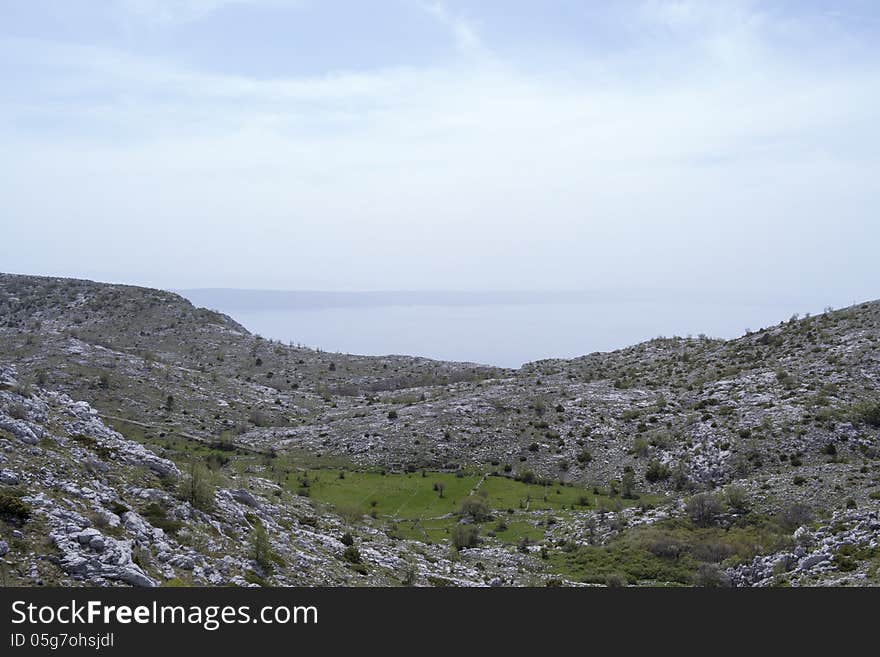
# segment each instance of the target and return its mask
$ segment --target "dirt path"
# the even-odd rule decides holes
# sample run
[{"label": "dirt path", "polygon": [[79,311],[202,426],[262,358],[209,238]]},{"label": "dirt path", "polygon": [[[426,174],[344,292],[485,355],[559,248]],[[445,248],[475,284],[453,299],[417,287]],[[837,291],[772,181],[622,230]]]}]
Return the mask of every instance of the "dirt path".
[{"label": "dirt path", "polygon": [[480,479],[477,483],[471,490],[469,494],[470,495],[474,495],[479,489],[485,480],[488,475],[486,474],[488,473],[483,473],[482,477]]},{"label": "dirt path", "polygon": [[[99,411],[99,417],[103,420],[112,420],[129,424],[153,431],[176,435],[186,439],[210,446],[212,442],[202,437],[179,430],[171,426],[162,425],[162,426],[145,423],[127,418],[101,413]],[[235,449],[259,455],[265,455],[270,452],[233,442]]]}]

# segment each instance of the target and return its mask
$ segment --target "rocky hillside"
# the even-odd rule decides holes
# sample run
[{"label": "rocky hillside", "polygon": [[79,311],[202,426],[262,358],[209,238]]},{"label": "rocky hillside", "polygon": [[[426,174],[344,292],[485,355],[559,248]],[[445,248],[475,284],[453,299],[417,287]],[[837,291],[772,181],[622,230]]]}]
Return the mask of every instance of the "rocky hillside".
[{"label": "rocky hillside", "polygon": [[0,437],[4,518],[0,526],[7,578],[14,583],[390,584],[684,583],[749,585],[880,584],[880,302],[786,321],[731,341],[696,338],[660,338],[616,352],[532,363],[518,371],[400,356],[378,358],[325,353],[262,339],[223,315],[200,308],[169,292],[64,279],[0,275]]},{"label": "rocky hillside", "polygon": [[[260,476],[232,476],[229,484],[239,487],[211,489],[207,499],[199,493],[198,471],[181,472],[178,466],[105,426],[89,403],[31,386],[25,394],[12,368],[0,367],[0,556],[4,556],[3,585],[99,585],[124,583],[138,586],[177,585],[370,585],[422,584],[475,585],[494,581],[515,584],[541,583],[542,576],[532,558],[485,549],[451,561],[443,545],[426,545],[394,540],[378,529],[355,525]],[[262,555],[253,554],[260,535],[266,536]],[[474,566],[481,558],[490,568]]]}]

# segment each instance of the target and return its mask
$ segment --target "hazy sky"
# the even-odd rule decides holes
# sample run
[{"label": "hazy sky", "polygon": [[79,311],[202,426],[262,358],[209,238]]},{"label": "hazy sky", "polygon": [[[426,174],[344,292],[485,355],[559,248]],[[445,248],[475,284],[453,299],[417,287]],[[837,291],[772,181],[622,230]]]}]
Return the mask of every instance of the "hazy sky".
[{"label": "hazy sky", "polygon": [[409,289],[671,288],[706,294],[797,295],[822,306],[880,297],[880,9],[876,2],[621,1],[237,0],[0,0],[0,271],[77,276],[174,288],[219,287],[344,290]]}]

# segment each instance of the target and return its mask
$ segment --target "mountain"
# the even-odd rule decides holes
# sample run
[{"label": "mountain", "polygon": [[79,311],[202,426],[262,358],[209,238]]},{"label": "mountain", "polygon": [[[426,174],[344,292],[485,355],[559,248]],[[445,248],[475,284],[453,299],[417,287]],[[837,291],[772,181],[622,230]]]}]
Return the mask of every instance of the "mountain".
[{"label": "mountain", "polygon": [[77,280],[2,274],[0,282],[0,544],[8,584],[442,585],[649,584],[754,585],[879,584],[880,553],[880,302],[785,321],[727,342],[705,338],[660,338],[614,352],[535,362],[513,370],[403,356],[371,357],[324,353],[254,336],[230,317],[200,308],[171,292]]}]

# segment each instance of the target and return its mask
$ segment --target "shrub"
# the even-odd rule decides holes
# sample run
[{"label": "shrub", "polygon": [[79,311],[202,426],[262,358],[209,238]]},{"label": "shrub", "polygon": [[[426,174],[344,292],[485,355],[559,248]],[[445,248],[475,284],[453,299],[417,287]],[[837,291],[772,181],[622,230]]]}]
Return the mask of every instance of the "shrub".
[{"label": "shrub", "polygon": [[174,535],[183,527],[181,522],[167,517],[167,511],[157,503],[153,502],[145,507],[141,514],[150,524],[170,534]]},{"label": "shrub", "polygon": [[463,499],[460,504],[459,510],[459,514],[463,516],[469,517],[475,522],[481,522],[491,518],[491,512],[485,498],[478,495],[472,495]]},{"label": "shrub", "polygon": [[796,502],[785,505],[777,512],[776,517],[777,522],[785,531],[792,531],[798,527],[809,523],[812,519],[812,511],[810,507],[802,503]]},{"label": "shrub", "polygon": [[261,428],[271,426],[271,418],[266,412],[259,409],[255,409],[250,412],[249,418],[250,422],[254,425]]},{"label": "shrub", "polygon": [[394,420],[398,418],[398,414],[396,410],[392,410],[388,412],[387,416],[389,420]]},{"label": "shrub", "polygon": [[713,495],[709,493],[699,493],[687,499],[686,506],[686,512],[694,524],[705,527],[714,524],[722,511],[722,506],[718,499]]},{"label": "shrub", "polygon": [[633,447],[631,451],[635,455],[640,457],[647,456],[649,449],[649,445],[646,439],[642,437],[637,437],[634,441]]},{"label": "shrub", "polygon": [[635,480],[634,470],[628,466],[625,468],[621,483],[621,496],[628,499],[633,499],[637,497],[634,492]]},{"label": "shrub", "polygon": [[610,588],[616,588],[625,587],[627,584],[627,580],[626,576],[620,573],[608,573],[605,578],[605,585]]},{"label": "shrub", "polygon": [[345,532],[341,538],[341,542],[346,546],[351,546],[354,544],[354,540],[350,532]]},{"label": "shrub", "polygon": [[527,484],[531,484],[535,483],[537,479],[534,473],[527,470],[520,473],[516,476],[516,479],[521,482]]},{"label": "shrub", "polygon": [[214,504],[215,488],[210,474],[205,467],[192,461],[188,472],[181,485],[180,496],[183,500],[187,501],[195,507],[204,511],[209,511],[213,509]]},{"label": "shrub", "polygon": [[452,535],[452,540],[454,547],[458,550],[475,547],[479,544],[479,529],[474,525],[457,525],[453,528]]},{"label": "shrub", "polygon": [[361,555],[357,547],[353,545],[348,545],[345,549],[343,553],[342,558],[346,561],[353,564],[357,564],[361,563],[362,559]]},{"label": "shrub", "polygon": [[262,524],[257,524],[251,536],[250,557],[257,563],[264,573],[268,574],[272,572],[276,558],[271,548],[267,532]]},{"label": "shrub", "polygon": [[864,405],[859,408],[857,412],[857,418],[860,422],[876,428],[880,428],[880,404],[876,404],[874,405]]},{"label": "shrub", "polygon": [[31,517],[31,507],[21,499],[21,496],[11,492],[2,491],[0,494],[0,518],[19,524],[23,523]]},{"label": "shrub", "polygon": [[577,456],[577,460],[579,464],[584,465],[589,464],[592,460],[592,453],[588,450],[584,449],[584,450],[580,452]]},{"label": "shrub", "polygon": [[729,586],[729,581],[726,575],[715,564],[703,563],[698,568],[694,578],[694,584],[697,586],[715,588]]},{"label": "shrub", "polygon": [[671,475],[669,468],[656,459],[652,459],[648,464],[645,473],[645,479],[652,483],[662,480],[668,479]]},{"label": "shrub", "polygon": [[738,513],[742,513],[747,511],[749,507],[746,490],[740,486],[736,486],[734,485],[727,488],[725,492],[727,504],[730,510]]}]

